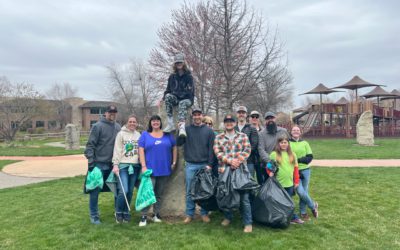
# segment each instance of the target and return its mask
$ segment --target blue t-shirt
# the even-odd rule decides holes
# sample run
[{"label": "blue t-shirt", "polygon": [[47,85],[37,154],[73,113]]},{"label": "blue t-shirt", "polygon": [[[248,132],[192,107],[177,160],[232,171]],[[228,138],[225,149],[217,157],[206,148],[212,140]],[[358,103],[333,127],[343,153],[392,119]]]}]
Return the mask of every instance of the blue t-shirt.
[{"label": "blue t-shirt", "polygon": [[156,138],[152,136],[146,131],[144,131],[139,139],[139,147],[144,148],[146,161],[146,167],[153,170],[153,176],[168,176],[171,174],[172,156],[172,150],[176,143],[173,135],[165,132],[162,138]]}]

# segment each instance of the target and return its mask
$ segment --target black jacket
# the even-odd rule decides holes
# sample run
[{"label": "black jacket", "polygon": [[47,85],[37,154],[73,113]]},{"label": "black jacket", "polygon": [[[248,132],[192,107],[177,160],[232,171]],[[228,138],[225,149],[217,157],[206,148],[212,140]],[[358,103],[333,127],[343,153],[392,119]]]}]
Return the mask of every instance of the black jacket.
[{"label": "black jacket", "polygon": [[253,127],[249,124],[245,124],[245,125],[240,132],[238,125],[235,126],[235,130],[239,132],[245,133],[249,139],[251,146],[251,153],[248,159],[247,158],[247,163],[257,164],[258,162],[258,148],[259,138],[257,129]]},{"label": "black jacket", "polygon": [[179,102],[181,100],[187,99],[191,100],[192,104],[194,103],[194,85],[193,78],[190,71],[186,71],[181,77],[178,73],[171,74],[169,77],[166,91],[164,93],[164,97],[165,99],[165,95],[169,93],[174,95],[178,98]]}]

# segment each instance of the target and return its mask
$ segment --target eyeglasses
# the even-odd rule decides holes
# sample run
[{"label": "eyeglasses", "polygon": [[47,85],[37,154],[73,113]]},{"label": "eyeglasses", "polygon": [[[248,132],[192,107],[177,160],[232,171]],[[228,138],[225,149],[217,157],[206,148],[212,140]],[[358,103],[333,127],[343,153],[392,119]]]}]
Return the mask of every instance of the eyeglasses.
[{"label": "eyeglasses", "polygon": [[258,119],[260,117],[257,115],[252,115],[251,118],[254,118]]},{"label": "eyeglasses", "polygon": [[206,125],[211,126],[214,124],[205,122]]}]

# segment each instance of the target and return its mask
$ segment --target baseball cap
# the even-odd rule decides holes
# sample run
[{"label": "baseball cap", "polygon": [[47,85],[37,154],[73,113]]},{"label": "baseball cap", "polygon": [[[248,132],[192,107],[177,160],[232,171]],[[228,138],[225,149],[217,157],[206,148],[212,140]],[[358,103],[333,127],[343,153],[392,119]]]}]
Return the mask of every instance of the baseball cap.
[{"label": "baseball cap", "polygon": [[275,113],[274,113],[270,111],[268,111],[267,113],[266,111],[264,118],[271,117],[276,117]]},{"label": "baseball cap", "polygon": [[247,108],[244,106],[239,106],[236,110],[236,112],[242,111],[247,113]]},{"label": "baseball cap", "polygon": [[202,110],[200,108],[196,107],[192,108],[192,114],[195,114],[193,113],[198,112],[202,114]]},{"label": "baseball cap", "polygon": [[179,53],[175,55],[174,59],[174,63],[183,63],[184,61],[184,55],[181,53]]},{"label": "baseball cap", "polygon": [[250,116],[255,115],[261,116],[259,115],[261,114],[257,111],[253,110],[252,112],[251,110]]},{"label": "baseball cap", "polygon": [[109,105],[106,110],[106,112],[115,113],[119,112],[117,111],[117,107],[114,105]]},{"label": "baseball cap", "polygon": [[235,116],[231,115],[232,114],[227,114],[224,118],[223,122],[225,123],[228,122],[236,122],[236,120]]}]

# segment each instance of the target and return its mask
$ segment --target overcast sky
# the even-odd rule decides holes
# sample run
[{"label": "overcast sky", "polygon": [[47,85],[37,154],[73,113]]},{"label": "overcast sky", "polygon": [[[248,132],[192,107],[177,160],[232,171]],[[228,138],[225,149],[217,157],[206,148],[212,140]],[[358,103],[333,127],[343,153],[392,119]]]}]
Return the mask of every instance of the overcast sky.
[{"label": "overcast sky", "polygon": [[[116,1],[96,0],[66,0],[62,1],[46,0],[0,0],[0,76],[7,76],[11,82],[26,82],[34,84],[43,93],[55,82],[68,82],[72,85],[78,87],[80,96],[90,100],[101,99],[108,76],[104,66],[114,63],[124,63],[133,57],[147,59],[149,53],[157,41],[157,31],[163,23],[169,21],[173,9],[179,8],[183,0],[158,1],[154,0],[120,0]],[[305,1],[291,0],[249,0],[248,3],[261,12],[271,25],[278,27],[280,39],[285,43],[289,61],[289,69],[293,75],[297,106],[304,97],[298,97],[297,94],[307,91],[320,83],[333,87],[346,82],[356,75],[370,82],[387,85],[386,90],[390,91],[395,88],[400,88],[400,18],[398,12],[400,8],[400,1],[396,0],[326,0]],[[372,89],[368,88],[358,91],[362,94]]]}]

